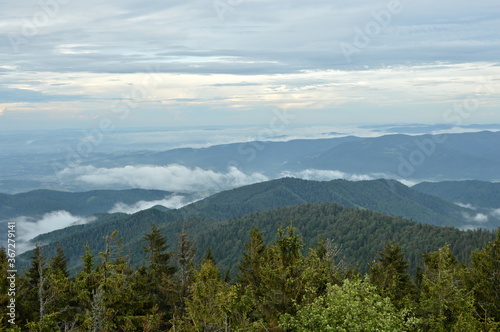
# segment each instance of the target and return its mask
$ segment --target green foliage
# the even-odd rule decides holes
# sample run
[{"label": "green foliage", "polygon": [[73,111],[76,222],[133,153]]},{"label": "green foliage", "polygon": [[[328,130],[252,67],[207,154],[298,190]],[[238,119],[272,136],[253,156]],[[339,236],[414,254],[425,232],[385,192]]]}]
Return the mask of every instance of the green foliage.
[{"label": "green foliage", "polygon": [[186,315],[184,320],[179,324],[184,328],[181,330],[192,331],[214,331],[221,330],[228,327],[230,310],[234,293],[233,289],[221,279],[220,272],[212,260],[206,260],[201,266],[194,276],[194,280],[190,288],[190,297],[186,302]]},{"label": "green foliage", "polygon": [[[90,248],[86,246],[81,269],[74,278],[68,276],[64,251],[59,247],[57,255],[47,260],[40,247],[35,248],[31,268],[21,277],[23,292],[19,299],[22,315],[18,321],[25,331],[274,331],[496,331],[500,326],[500,322],[496,315],[499,305],[497,289],[499,231],[495,240],[473,254],[472,264],[468,267],[461,263],[453,253],[449,244],[424,255],[423,264],[415,287],[407,270],[408,264],[401,246],[392,242],[387,242],[363,280],[361,275],[349,272],[331,241],[319,240],[315,247],[306,249],[301,235],[295,227],[278,228],[275,241],[266,245],[263,233],[257,228],[253,228],[238,266],[239,272],[234,284],[223,278],[213,259],[207,258],[198,266],[194,258],[195,250],[186,232],[178,233],[177,253],[168,252],[166,240],[155,225],[143,238],[148,264],[136,269],[129,264],[117,231],[103,238],[104,250],[99,254],[100,262],[96,264]],[[174,256],[178,268],[173,270],[170,260]],[[6,258],[0,253],[0,261]]]},{"label": "green foliage", "polygon": [[84,192],[66,192],[42,189],[13,195],[2,195],[3,198],[0,207],[0,219],[17,216],[18,211],[23,211],[23,215],[28,216],[39,216],[46,213],[60,210],[64,210],[76,215],[87,215],[109,211],[114,207],[116,203],[133,204],[141,200],[160,200],[173,193],[157,190],[130,189],[124,190],[96,190]]},{"label": "green foliage", "polygon": [[242,240],[254,227],[258,227],[264,235],[264,243],[268,244],[276,238],[277,234],[276,230],[282,225],[288,223],[292,220],[298,232],[302,233],[302,239],[307,247],[314,247],[317,243],[319,236],[338,246],[338,256],[350,267],[358,267],[364,273],[370,264],[377,258],[377,253],[383,250],[385,243],[397,240],[401,243],[401,250],[408,260],[410,273],[414,274],[422,261],[421,254],[436,250],[449,242],[453,251],[460,260],[468,261],[472,250],[479,248],[489,241],[494,240],[494,234],[486,230],[466,231],[461,231],[455,228],[447,228],[418,223],[386,215],[368,210],[362,210],[345,207],[332,203],[306,204],[250,214],[227,222],[219,223],[201,223],[205,227],[202,234],[196,231],[192,234],[200,248],[211,248],[221,268],[231,268],[235,266],[243,252],[244,247]]},{"label": "green foliage", "polygon": [[453,330],[480,331],[481,327],[478,317],[474,309],[472,294],[465,288],[462,277],[464,271],[464,267],[458,263],[456,258],[451,251],[448,244],[435,252],[425,255],[424,264],[424,271],[422,285],[420,304],[424,319],[424,325],[432,331],[448,331]]},{"label": "green foliage", "polygon": [[491,208],[500,208],[500,203],[498,199],[500,195],[500,182],[487,182],[471,180],[465,181],[454,181],[432,182],[423,182],[411,187],[414,189],[424,193],[440,197],[451,202],[457,202],[465,204],[470,204],[476,207]]},{"label": "green foliage", "polygon": [[[376,258],[374,253],[382,250],[382,243],[396,240],[401,242],[403,251],[408,257],[411,273],[415,272],[416,267],[420,262],[420,253],[435,250],[448,242],[459,259],[493,238],[489,232],[478,231],[469,236],[456,230],[441,229],[433,236],[437,228],[414,226],[412,232],[398,228],[405,226],[400,217],[430,224],[461,227],[464,223],[463,213],[469,211],[449,202],[411,189],[396,181],[382,180],[353,182],[342,180],[319,182],[287,178],[256,184],[219,193],[177,210],[163,211],[151,209],[128,215],[124,214],[98,215],[96,222],[70,227],[37,237],[36,242],[50,244],[44,248],[47,258],[56,255],[56,242],[64,248],[70,270],[79,269],[86,244],[95,252],[102,252],[104,245],[101,240],[102,234],[109,234],[116,229],[120,232],[125,248],[130,251],[131,265],[141,266],[146,256],[140,247],[145,233],[149,232],[151,223],[155,224],[170,244],[175,242],[175,234],[180,232],[186,223],[192,236],[199,246],[199,256],[210,246],[215,258],[223,270],[234,268],[243,250],[243,238],[254,225],[264,230],[266,243],[270,242],[278,227],[292,220],[302,234],[306,246],[313,247],[320,233],[326,232],[323,237],[342,245],[343,254],[350,258],[353,265],[359,264],[362,271]],[[318,207],[333,203],[343,204],[341,208],[329,208],[327,212]],[[235,221],[245,220],[243,228],[234,230]],[[368,209],[387,214],[362,213]],[[309,203],[299,208],[295,205]],[[371,236],[375,229],[376,239]],[[491,226],[487,223],[482,226]]]},{"label": "green foliage", "polygon": [[326,294],[318,297],[310,304],[299,306],[296,315],[285,314],[280,319],[282,327],[290,331],[304,332],[317,331],[391,331],[398,332],[404,329],[405,324],[403,314],[394,307],[389,299],[378,295],[375,287],[368,283],[358,280],[345,280],[343,285],[328,285]]},{"label": "green foliage", "polygon": [[368,272],[369,278],[371,283],[376,286],[379,292],[382,296],[390,298],[392,302],[397,308],[401,309],[409,305],[415,292],[415,287],[411,281],[408,271],[408,262],[406,261],[399,245],[392,243],[387,243],[384,248],[384,251],[380,252],[376,263],[371,266]]},{"label": "green foliage", "polygon": [[467,271],[467,281],[469,286],[473,292],[477,309],[481,317],[485,319],[490,319],[500,323],[500,227],[497,231],[495,240],[487,244],[482,250],[473,252],[471,260],[471,267]]}]

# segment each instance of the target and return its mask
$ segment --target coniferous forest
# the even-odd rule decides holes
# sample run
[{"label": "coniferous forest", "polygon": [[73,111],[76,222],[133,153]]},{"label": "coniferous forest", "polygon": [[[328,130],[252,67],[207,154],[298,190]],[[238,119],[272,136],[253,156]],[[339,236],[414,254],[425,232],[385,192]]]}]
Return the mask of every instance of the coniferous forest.
[{"label": "coniferous forest", "polygon": [[146,259],[140,267],[133,267],[124,253],[119,232],[115,231],[103,238],[104,250],[97,253],[87,247],[81,259],[81,269],[70,275],[64,251],[59,247],[55,256],[48,257],[40,246],[34,249],[30,267],[17,280],[15,326],[9,323],[9,312],[7,256],[5,249],[0,251],[2,331],[498,331],[500,327],[500,228],[495,238],[479,249],[472,251],[468,262],[457,259],[448,245],[424,254],[416,272],[410,274],[408,261],[398,243],[389,241],[364,273],[347,265],[333,242],[319,239],[316,246],[306,248],[301,235],[293,226],[279,227],[275,241],[267,244],[262,233],[256,226],[250,231],[235,273],[220,270],[211,249],[207,249],[201,259],[196,259],[197,248],[186,231],[180,232],[175,243],[169,243],[159,229],[153,224],[143,238],[142,246]]}]

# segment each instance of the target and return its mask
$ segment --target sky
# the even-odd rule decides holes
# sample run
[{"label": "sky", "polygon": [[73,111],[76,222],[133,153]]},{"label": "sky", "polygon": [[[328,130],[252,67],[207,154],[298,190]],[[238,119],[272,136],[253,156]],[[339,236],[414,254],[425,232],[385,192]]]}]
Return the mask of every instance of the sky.
[{"label": "sky", "polygon": [[500,123],[500,7],[497,0],[418,0],[351,1],[325,0],[195,0],[145,1],[129,0],[87,1],[65,0],[25,0],[16,2],[0,0],[0,130],[75,128],[97,128],[104,132],[109,128],[255,125],[267,127],[286,124],[323,125],[391,123],[450,123],[458,126],[474,123]]}]

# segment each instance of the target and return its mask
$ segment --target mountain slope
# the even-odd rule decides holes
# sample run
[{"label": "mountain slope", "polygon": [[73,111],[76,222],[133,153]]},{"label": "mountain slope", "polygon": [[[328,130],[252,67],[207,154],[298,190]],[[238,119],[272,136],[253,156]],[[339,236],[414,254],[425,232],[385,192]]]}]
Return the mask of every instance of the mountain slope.
[{"label": "mountain slope", "polygon": [[410,268],[413,273],[416,267],[421,260],[421,253],[433,251],[449,242],[458,259],[469,260],[470,251],[481,247],[487,242],[494,238],[494,234],[486,230],[470,231],[461,231],[455,228],[434,226],[411,221],[368,210],[355,209],[341,206],[334,203],[323,203],[321,204],[305,204],[268,211],[258,212],[217,224],[213,229],[202,234],[196,234],[197,242],[201,248],[211,248],[223,267],[228,268],[234,267],[243,251],[243,244],[247,242],[250,230],[255,226],[259,227],[268,242],[274,240],[279,227],[285,227],[292,223],[302,235],[303,240],[307,247],[314,247],[319,238],[331,241],[339,249],[340,255],[339,259],[345,260],[349,266],[358,266],[364,271],[382,249],[386,242],[399,242],[410,263]]},{"label": "mountain slope", "polygon": [[78,192],[74,193],[49,190],[38,190],[12,195],[0,194],[0,220],[20,216],[38,216],[56,210],[65,210],[73,214],[82,215],[88,215],[97,213],[108,212],[116,203],[121,202],[125,204],[132,204],[142,200],[150,201],[163,199],[173,193],[165,191],[155,190],[129,189],[127,190],[97,190],[85,192]]},{"label": "mountain slope", "polygon": [[227,171],[228,165],[235,166],[245,172],[262,172],[272,176],[279,174],[284,163],[300,160],[307,154],[319,154],[341,144],[348,142],[359,141],[365,139],[360,137],[348,136],[339,138],[319,139],[299,139],[282,142],[262,141],[256,141],[216,145],[204,148],[180,148],[158,152],[152,151],[146,151],[114,157],[111,162],[109,158],[92,160],[88,162],[95,166],[106,167],[129,165],[157,165],[178,164],[190,167],[198,167],[223,172]]},{"label": "mountain slope", "polygon": [[500,209],[500,183],[493,183],[489,182],[468,180],[469,181],[459,181],[429,182],[423,182],[412,187],[412,189],[428,194],[440,197],[451,202],[457,202],[465,205],[468,204],[477,207],[496,209]]},{"label": "mountain slope", "polygon": [[[450,243],[455,254],[461,259],[468,260],[471,250],[482,247],[485,243],[494,239],[494,233],[485,230],[467,231],[424,224],[385,215],[377,212],[346,207],[333,203],[321,204],[305,204],[254,213],[223,222],[196,217],[184,218],[179,211],[164,212],[153,209],[143,211],[129,216],[111,215],[93,225],[89,224],[50,233],[37,238],[37,242],[51,242],[43,251],[49,254],[54,252],[57,243],[62,246],[69,260],[69,266],[74,268],[80,265],[85,245],[89,245],[95,254],[104,249],[104,236],[111,234],[116,228],[124,241],[123,253],[128,255],[134,265],[142,265],[144,257],[142,247],[144,234],[150,231],[150,224],[155,223],[166,237],[172,249],[176,239],[175,235],[187,227],[191,237],[198,246],[198,258],[208,247],[212,249],[220,266],[234,270],[252,227],[258,226],[264,234],[267,242],[275,240],[277,228],[293,224],[301,233],[307,247],[314,246],[319,237],[330,240],[341,249],[339,259],[345,260],[350,267],[358,266],[364,271],[387,241],[396,241],[400,243],[407,254],[413,271],[421,258],[419,253],[436,250],[446,243]],[[30,252],[20,256],[27,265]]]},{"label": "mountain slope", "polygon": [[473,179],[491,181],[500,181],[500,132],[481,132],[456,134],[411,136],[405,135],[389,135],[345,143],[332,148],[318,155],[312,154],[306,157],[299,163],[287,163],[284,168],[299,171],[305,169],[324,169],[363,174],[380,173],[399,178],[446,180]]},{"label": "mountain slope", "polygon": [[[406,186],[394,180],[384,180],[356,181],[336,180],[325,182],[312,181],[290,178],[284,178],[233,189],[216,194],[183,208],[183,212],[214,219],[223,220],[258,211],[268,210],[284,206],[290,206],[305,203],[311,203],[334,202],[346,206],[367,209],[435,225],[460,227],[470,222],[463,216],[476,214],[473,210],[463,208],[437,197],[421,193]],[[500,224],[499,219],[492,219],[487,223],[481,224],[482,227],[495,227]]]}]

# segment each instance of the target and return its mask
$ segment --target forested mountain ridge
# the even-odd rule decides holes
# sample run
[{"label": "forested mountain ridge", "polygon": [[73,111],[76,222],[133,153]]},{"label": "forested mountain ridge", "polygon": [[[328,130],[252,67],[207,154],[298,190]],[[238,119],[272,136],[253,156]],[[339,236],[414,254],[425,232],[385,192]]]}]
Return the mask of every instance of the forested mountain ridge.
[{"label": "forested mountain ridge", "polygon": [[424,224],[364,209],[351,208],[332,203],[311,204],[310,203],[288,207],[284,207],[273,210],[253,213],[234,219],[214,224],[212,228],[201,233],[196,232],[191,235],[201,249],[211,248],[221,268],[234,268],[242,252],[246,234],[255,226],[262,230],[266,244],[275,240],[277,228],[293,225],[302,235],[302,239],[308,249],[314,247],[319,239],[328,240],[333,246],[337,246],[340,257],[351,267],[356,267],[365,272],[369,265],[376,257],[376,253],[383,249],[384,244],[392,242],[400,243],[405,254],[409,261],[411,273],[416,273],[416,267],[420,264],[423,253],[434,251],[448,243],[456,256],[463,261],[468,261],[473,250],[480,248],[487,242],[494,238],[494,234],[487,230],[461,231],[452,227],[442,227]]},{"label": "forested mountain ridge", "polygon": [[412,187],[412,189],[428,194],[440,197],[451,202],[460,203],[465,205],[468,204],[474,207],[497,209],[500,209],[500,182],[494,182],[496,183],[473,180],[465,180],[463,181],[424,182],[422,182]]},{"label": "forested mountain ridge", "polygon": [[[291,178],[283,178],[237,188],[219,193],[184,207],[183,212],[192,210],[203,217],[221,220],[229,219],[249,213],[305,203],[311,203],[334,202],[346,206],[367,209],[435,225],[460,227],[471,224],[463,214],[474,215],[475,211],[461,207],[437,197],[421,193],[406,186],[397,181],[384,179],[361,181],[334,180],[330,181],[314,181]],[[500,225],[500,220],[493,218],[486,222],[477,226],[494,228]]]},{"label": "forested mountain ridge", "polygon": [[[291,223],[301,231],[308,246],[314,246],[320,237],[332,240],[334,245],[340,246],[342,254],[350,258],[349,264],[364,270],[374,258],[374,254],[387,242],[399,240],[409,255],[412,272],[420,260],[420,253],[435,250],[446,243],[450,243],[455,254],[462,259],[468,260],[467,252],[479,247],[494,237],[491,232],[482,230],[470,231],[461,231],[455,228],[434,226],[407,220],[364,209],[346,207],[333,203],[313,204],[310,203],[248,214],[231,220],[221,221],[195,216],[187,216],[182,209],[164,212],[156,209],[145,210],[132,215],[116,214],[103,216],[92,224],[74,226],[39,236],[34,239],[33,243],[51,243],[45,247],[48,253],[54,252],[57,245],[63,246],[71,268],[76,267],[80,262],[80,258],[84,253],[84,246],[88,245],[96,252],[104,250],[103,237],[117,229],[123,240],[124,248],[135,266],[143,260],[140,244],[143,235],[149,228],[152,223],[156,224],[171,244],[175,241],[175,234],[188,230],[191,236],[199,246],[200,254],[211,247],[218,262],[226,269],[235,269],[236,258],[243,251],[244,236],[253,226],[257,226],[265,231],[267,241],[272,241],[275,229]],[[32,254],[29,252],[19,257],[24,260]]]},{"label": "forested mountain ridge", "polygon": [[[229,161],[245,172],[259,172],[273,178],[283,176],[283,171],[298,172],[309,169],[342,171],[351,174],[387,174],[395,177],[437,181],[467,179],[476,179],[486,181],[500,181],[500,132],[482,131],[478,132],[434,135],[417,135],[393,134],[376,137],[361,137],[351,136],[322,139],[301,139],[276,142],[263,140],[210,146],[203,148],[182,148],[163,151],[143,151],[114,157],[110,165],[109,158],[97,158],[89,160],[89,164],[99,167],[148,164],[155,165],[165,165],[174,163],[190,167],[200,167],[225,173]],[[409,156],[415,151],[419,151],[425,155],[425,162],[411,169],[411,174],[400,174],[400,166],[403,160],[409,163]]]},{"label": "forested mountain ridge", "polygon": [[66,192],[40,189],[33,191],[11,195],[5,194],[0,194],[0,219],[22,216],[28,216],[32,217],[58,210],[64,210],[74,214],[85,216],[97,213],[104,213],[113,208],[116,203],[133,204],[141,200],[146,201],[160,200],[174,193],[158,190],[131,189],[119,190],[96,190],[84,192]]},{"label": "forested mountain ridge", "polygon": [[[16,280],[22,290],[16,298],[16,310],[9,316],[7,292],[9,285],[7,266],[8,257],[4,247],[0,251],[0,292],[1,329],[9,327],[6,317],[16,321],[16,325],[30,331],[181,331],[185,332],[204,331],[326,331],[330,330],[357,331],[496,331],[500,326],[500,285],[497,280],[500,264],[500,229],[495,235],[486,231],[463,231],[401,220],[370,211],[348,208],[331,203],[303,205],[249,215],[247,220],[230,220],[243,243],[234,277],[222,274],[213,251],[207,249],[202,259],[195,259],[196,247],[185,230],[177,234],[174,250],[168,248],[172,244],[153,223],[142,237],[140,244],[144,259],[135,267],[130,265],[128,256],[117,231],[102,237],[103,249],[98,255],[88,247],[81,257],[81,266],[73,277],[69,274],[65,249],[58,247],[53,257],[48,257],[46,248],[37,247],[33,252],[29,269]],[[263,239],[270,226],[267,221],[274,219],[278,221],[303,214],[310,222],[304,230],[322,232],[328,229],[328,224],[349,224],[348,235],[360,250],[384,239],[372,237],[369,229],[366,235],[357,232],[365,229],[367,223],[389,226],[389,231],[379,231],[377,235],[389,234],[391,225],[406,224],[411,229],[390,235],[410,239],[415,238],[415,225],[420,231],[416,235],[434,244],[455,238],[447,235],[456,232],[461,239],[453,245],[463,257],[470,257],[470,264],[457,257],[448,243],[423,255],[416,277],[409,275],[404,243],[386,242],[362,274],[344,262],[350,259],[335,242],[319,240],[313,248],[307,246],[302,235],[293,226],[279,227],[271,241]],[[246,236],[242,234],[241,224],[251,225],[256,218],[267,228],[262,231],[254,225]],[[434,239],[432,233],[438,228],[443,230]],[[343,234],[342,227],[329,232]],[[234,238],[234,234],[227,232],[226,236]],[[492,241],[484,242],[488,236]]]},{"label": "forested mountain ridge", "polygon": [[[332,169],[350,173],[363,174],[380,173],[414,179],[440,181],[448,180],[471,179],[490,181],[500,181],[500,132],[483,131],[472,133],[410,136],[401,134],[389,135],[345,143],[334,147],[324,152],[306,157],[299,162],[284,165],[284,169]],[[412,153],[418,153],[425,159],[417,165],[413,165],[409,158]]]},{"label": "forested mountain ridge", "polygon": [[[325,182],[312,181],[290,178],[283,178],[224,191],[178,209],[169,210],[149,209],[130,215],[123,214],[99,215],[96,221],[82,225],[74,226],[39,236],[30,242],[35,243],[49,243],[53,251],[55,243],[61,243],[66,249],[71,267],[76,265],[82,253],[82,247],[88,244],[97,251],[102,250],[102,236],[118,229],[124,240],[125,249],[129,250],[136,263],[141,259],[137,254],[137,244],[152,222],[164,230],[169,240],[173,240],[174,234],[182,230],[183,225],[188,225],[196,239],[212,229],[219,229],[219,224],[251,213],[267,211],[308,203],[335,203],[348,207],[379,212],[428,224],[459,227],[465,224],[463,213],[474,213],[474,211],[456,205],[434,196],[423,194],[393,180],[377,180],[353,182],[344,180],[336,180]],[[307,213],[303,212],[299,219],[306,223]],[[364,234],[360,225],[356,224],[360,234]],[[224,261],[223,252],[219,252],[219,258]],[[296,218],[280,221],[286,223]],[[311,245],[312,238],[306,242]],[[234,251],[233,257],[239,253]],[[481,226],[488,225],[482,222]],[[304,230],[305,235],[310,234]],[[495,222],[491,218],[490,223]],[[274,225],[276,229],[280,225]],[[29,253],[22,256],[27,257]]]}]

